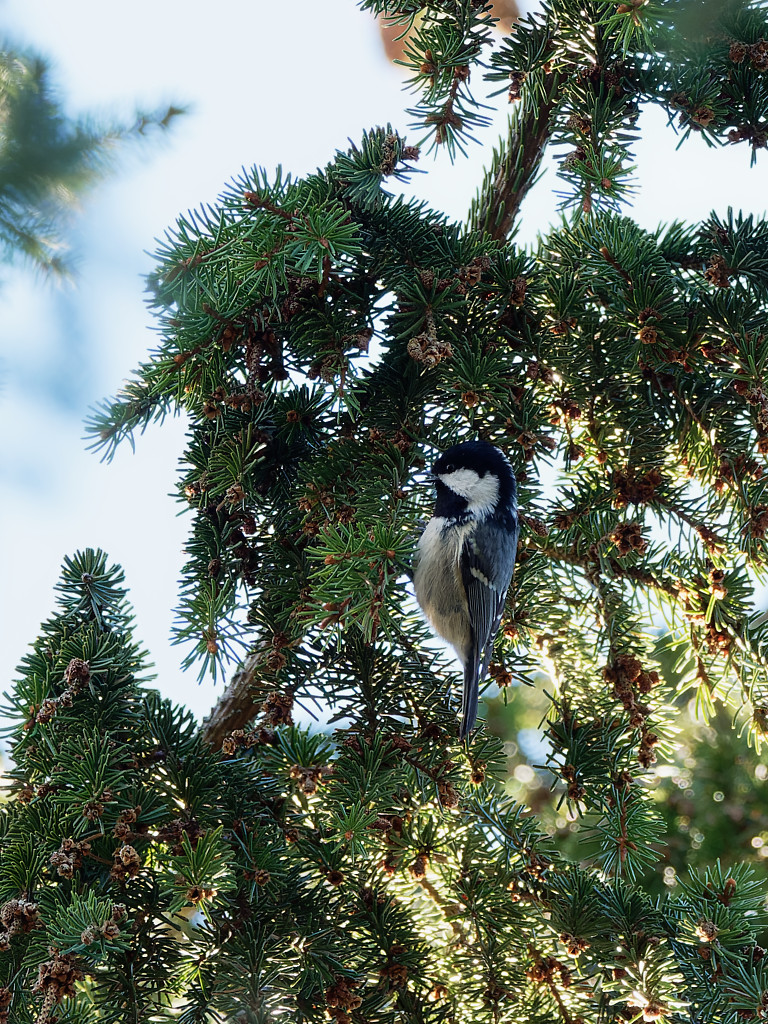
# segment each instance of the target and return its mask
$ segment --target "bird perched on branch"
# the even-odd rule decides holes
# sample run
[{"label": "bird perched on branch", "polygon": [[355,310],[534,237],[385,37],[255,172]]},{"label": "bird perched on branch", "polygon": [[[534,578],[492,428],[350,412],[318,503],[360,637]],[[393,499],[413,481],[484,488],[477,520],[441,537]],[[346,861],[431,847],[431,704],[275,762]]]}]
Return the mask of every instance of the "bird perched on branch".
[{"label": "bird perched on branch", "polygon": [[436,491],[435,512],[420,538],[414,585],[418,602],[435,631],[453,647],[464,668],[462,715],[459,736],[463,741],[475,725],[480,682],[485,678],[514,568],[519,530],[515,473],[505,455],[499,449],[484,441],[468,441],[450,447],[434,462],[433,473]]}]

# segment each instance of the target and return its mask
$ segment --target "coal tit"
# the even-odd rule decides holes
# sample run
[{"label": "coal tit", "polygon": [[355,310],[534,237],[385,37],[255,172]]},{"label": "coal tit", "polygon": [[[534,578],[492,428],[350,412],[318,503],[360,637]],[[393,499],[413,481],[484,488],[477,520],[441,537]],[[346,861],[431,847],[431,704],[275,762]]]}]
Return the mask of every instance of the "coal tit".
[{"label": "coal tit", "polygon": [[484,441],[468,441],[450,447],[438,458],[432,470],[437,493],[434,513],[419,541],[414,583],[417,600],[434,630],[454,648],[464,668],[462,716],[458,737],[463,740],[476,724],[479,684],[485,678],[514,569],[519,531],[516,482],[511,465],[499,449]]}]

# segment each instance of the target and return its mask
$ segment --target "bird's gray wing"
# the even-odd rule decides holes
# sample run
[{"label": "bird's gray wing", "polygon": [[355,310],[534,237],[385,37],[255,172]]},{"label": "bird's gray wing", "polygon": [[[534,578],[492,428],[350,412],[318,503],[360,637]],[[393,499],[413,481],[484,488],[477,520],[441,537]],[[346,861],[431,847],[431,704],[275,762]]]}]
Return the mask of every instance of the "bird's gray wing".
[{"label": "bird's gray wing", "polygon": [[480,523],[465,542],[461,557],[461,569],[473,630],[470,650],[465,662],[464,685],[460,738],[464,738],[474,726],[477,713],[479,683],[485,678],[493,650],[493,642],[500,625],[507,592],[513,575],[517,545],[518,529],[516,521],[512,532],[493,522]]}]

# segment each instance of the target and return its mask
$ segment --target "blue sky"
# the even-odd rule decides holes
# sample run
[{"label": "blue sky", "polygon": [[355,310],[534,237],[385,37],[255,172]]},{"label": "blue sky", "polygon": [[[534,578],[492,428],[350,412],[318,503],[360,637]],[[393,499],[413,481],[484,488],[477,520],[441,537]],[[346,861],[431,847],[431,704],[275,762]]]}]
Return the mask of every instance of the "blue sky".
[{"label": "blue sky", "polygon": [[[113,393],[154,343],[153,324],[143,300],[143,276],[151,269],[154,244],[180,212],[212,200],[243,165],[282,166],[299,175],[315,169],[370,126],[389,122],[407,133],[409,96],[401,90],[401,73],[386,63],[371,16],[358,11],[353,0],[221,1],[214,7],[198,0],[134,0],[128,7],[89,0],[7,0],[0,5],[4,36],[49,56],[68,112],[130,117],[135,108],[154,109],[171,101],[191,107],[166,141],[127,152],[117,173],[92,193],[81,208],[74,237],[80,262],[74,287],[54,287],[23,269],[0,272],[0,429],[2,433],[0,527],[4,541],[0,617],[0,690],[8,688],[21,655],[53,608],[53,588],[63,556],[85,546],[102,547],[124,566],[137,616],[137,637],[151,650],[161,691],[204,715],[222,690],[180,672],[180,650],[167,644],[187,522],[171,495],[184,433],[183,420],[170,420],[138,439],[135,456],[127,446],[108,466],[84,450],[82,423],[90,405]],[[639,192],[631,214],[646,228],[671,219],[698,220],[729,205],[765,215],[767,152],[750,172],[747,146],[710,150],[697,136],[675,151],[678,140],[659,111],[641,115],[642,141],[636,149]],[[463,216],[507,116],[503,107],[466,160],[424,158],[409,190],[455,218]],[[528,242],[556,218],[555,179],[550,169],[525,202],[520,240]]]}]

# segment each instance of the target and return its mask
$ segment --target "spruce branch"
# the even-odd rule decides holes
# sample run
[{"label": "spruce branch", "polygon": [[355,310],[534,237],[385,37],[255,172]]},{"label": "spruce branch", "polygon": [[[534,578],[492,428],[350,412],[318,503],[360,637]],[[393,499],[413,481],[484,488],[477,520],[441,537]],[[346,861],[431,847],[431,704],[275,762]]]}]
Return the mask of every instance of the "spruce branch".
[{"label": "spruce branch", "polygon": [[560,89],[562,78],[558,71],[550,71],[522,84],[509,120],[507,139],[494,151],[491,163],[468,214],[468,229],[487,234],[500,241],[510,237],[523,200],[538,178],[541,162],[552,131],[552,116],[561,100]]},{"label": "spruce branch", "polygon": [[244,728],[256,715],[259,704],[252,699],[252,682],[258,666],[258,655],[249,654],[203,722],[202,733],[204,740],[215,749],[220,749],[226,736],[235,730]]}]

